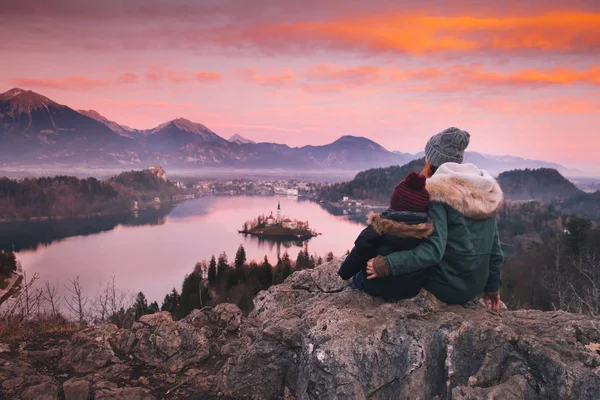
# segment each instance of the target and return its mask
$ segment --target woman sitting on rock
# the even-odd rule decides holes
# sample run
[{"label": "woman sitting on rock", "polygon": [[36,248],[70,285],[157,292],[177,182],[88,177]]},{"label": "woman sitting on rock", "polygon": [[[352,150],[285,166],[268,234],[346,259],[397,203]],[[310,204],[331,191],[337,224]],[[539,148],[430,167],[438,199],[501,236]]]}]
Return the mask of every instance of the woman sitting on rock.
[{"label": "woman sitting on rock", "polygon": [[401,182],[394,189],[388,210],[381,214],[370,213],[368,222],[369,226],[363,230],[356,240],[354,247],[343,263],[338,273],[345,280],[352,278],[354,287],[375,296],[383,297],[388,300],[395,300],[413,297],[417,295],[422,287],[427,273],[427,268],[401,276],[383,279],[367,280],[366,269],[367,261],[379,255],[386,255],[395,251],[412,249],[433,233],[433,222],[427,214],[429,207],[429,195],[425,187],[425,177],[412,172]]},{"label": "woman sitting on rock", "polygon": [[426,186],[431,202],[429,216],[435,223],[434,233],[413,249],[380,255],[367,263],[368,280],[378,281],[393,278],[408,277],[427,270],[423,286],[441,301],[451,304],[465,304],[483,293],[486,304],[496,311],[500,308],[499,289],[504,258],[499,239],[495,215],[503,200],[503,194],[498,183],[491,175],[472,164],[462,164],[464,152],[469,142],[469,134],[456,128],[449,128],[431,138],[426,147],[426,166],[423,172],[428,178]]}]

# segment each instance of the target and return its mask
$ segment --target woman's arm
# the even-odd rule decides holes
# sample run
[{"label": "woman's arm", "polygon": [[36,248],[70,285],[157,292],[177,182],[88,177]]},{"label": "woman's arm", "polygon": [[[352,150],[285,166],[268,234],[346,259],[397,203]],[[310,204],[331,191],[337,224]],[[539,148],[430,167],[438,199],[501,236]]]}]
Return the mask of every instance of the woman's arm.
[{"label": "woman's arm", "polygon": [[338,272],[341,278],[345,280],[352,278],[360,269],[365,267],[368,260],[376,256],[377,247],[379,246],[381,237],[372,226],[369,226],[363,230],[356,240],[352,250],[343,263]]},{"label": "woman's arm", "polygon": [[[395,275],[405,274],[436,265],[441,261],[445,251],[447,240],[447,215],[445,206],[440,203],[433,203],[429,212],[430,217],[434,220],[435,229],[431,236],[418,246],[411,250],[402,251],[391,253],[381,259],[375,259],[375,264],[385,262],[388,274]],[[386,275],[378,273],[378,277]]]}]

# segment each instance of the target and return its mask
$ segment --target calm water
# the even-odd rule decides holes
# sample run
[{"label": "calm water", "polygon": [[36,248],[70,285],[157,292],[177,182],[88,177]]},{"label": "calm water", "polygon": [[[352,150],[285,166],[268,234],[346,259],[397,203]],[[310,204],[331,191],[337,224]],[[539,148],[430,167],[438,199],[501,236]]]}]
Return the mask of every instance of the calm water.
[{"label": "calm water", "polygon": [[92,297],[96,295],[100,286],[106,284],[114,275],[118,287],[134,293],[142,290],[150,300],[160,302],[174,286],[179,290],[184,276],[192,271],[195,263],[225,251],[232,263],[239,244],[244,245],[249,260],[261,261],[266,254],[272,264],[277,261],[277,252],[287,251],[294,260],[300,248],[292,243],[275,244],[237,233],[244,221],[263,213],[275,212],[279,200],[284,216],[309,221],[313,229],[323,234],[307,241],[310,253],[324,256],[329,250],[338,256],[351,248],[358,233],[363,229],[362,225],[330,214],[317,204],[292,198],[260,197],[205,197],[185,202],[170,210],[161,210],[143,214],[136,218],[131,215],[67,222],[16,224],[0,226],[0,247],[14,246],[18,253],[18,258],[28,274],[39,273],[41,281],[48,280],[64,293],[64,285],[69,279],[79,276],[86,296]]}]

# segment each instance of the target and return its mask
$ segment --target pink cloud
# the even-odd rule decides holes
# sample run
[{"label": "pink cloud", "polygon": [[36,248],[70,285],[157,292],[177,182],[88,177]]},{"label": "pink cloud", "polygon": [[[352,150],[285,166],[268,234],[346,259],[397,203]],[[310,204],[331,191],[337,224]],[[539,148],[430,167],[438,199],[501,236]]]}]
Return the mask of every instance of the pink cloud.
[{"label": "pink cloud", "polygon": [[150,71],[146,75],[147,82],[156,83],[166,81],[176,84],[182,83],[201,82],[218,82],[222,80],[222,75],[218,73],[207,71],[174,70],[161,67],[152,67]]},{"label": "pink cloud", "polygon": [[218,73],[212,72],[202,71],[198,71],[200,72],[196,72],[194,76],[197,81],[206,82],[217,82],[222,80],[222,75]]},{"label": "pink cloud", "polygon": [[103,99],[102,100],[98,100],[99,102],[111,105],[125,106],[130,107],[139,107],[162,108],[193,108],[198,106],[197,104],[189,103],[174,103],[154,101],[123,101]]},{"label": "pink cloud", "polygon": [[413,69],[406,69],[386,68],[374,66],[345,66],[317,65],[308,69],[304,76],[307,83],[303,86],[303,90],[310,92],[332,92],[365,87],[383,87],[393,90],[400,90],[422,91],[433,90],[438,92],[459,91],[478,89],[489,89],[491,85],[497,90],[510,89],[516,87],[549,87],[559,85],[572,85],[579,84],[591,86],[600,85],[600,66],[593,66],[583,70],[565,67],[558,67],[543,69],[524,69],[511,71],[491,70],[479,65],[460,65],[435,68]]},{"label": "pink cloud", "polygon": [[266,74],[260,73],[258,69],[248,68],[250,69],[242,69],[237,71],[238,75],[243,79],[257,84],[267,86],[278,87],[291,84],[295,82],[296,78],[292,72],[288,70],[284,72],[272,74]]},{"label": "pink cloud", "polygon": [[31,88],[60,89],[61,90],[76,90],[87,89],[110,86],[113,82],[106,80],[89,78],[81,76],[68,76],[70,77],[56,78],[41,78],[43,79],[21,77],[12,79],[11,81],[14,85],[22,87]]},{"label": "pink cloud", "polygon": [[130,73],[123,73],[119,75],[119,81],[123,83],[136,83],[138,78],[136,74]]}]

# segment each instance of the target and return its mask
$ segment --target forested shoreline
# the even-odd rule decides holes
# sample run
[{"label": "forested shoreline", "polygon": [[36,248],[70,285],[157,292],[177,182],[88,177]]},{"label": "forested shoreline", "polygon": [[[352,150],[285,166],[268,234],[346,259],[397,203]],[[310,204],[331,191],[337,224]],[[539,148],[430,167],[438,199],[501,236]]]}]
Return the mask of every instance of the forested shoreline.
[{"label": "forested shoreline", "polygon": [[157,197],[161,203],[171,203],[174,197],[184,192],[168,181],[157,176],[149,170],[124,172],[105,181],[101,181],[92,177],[84,179],[68,176],[16,179],[0,178],[0,222],[30,221],[50,219],[63,219],[82,218],[124,213],[135,209],[153,206]]}]

